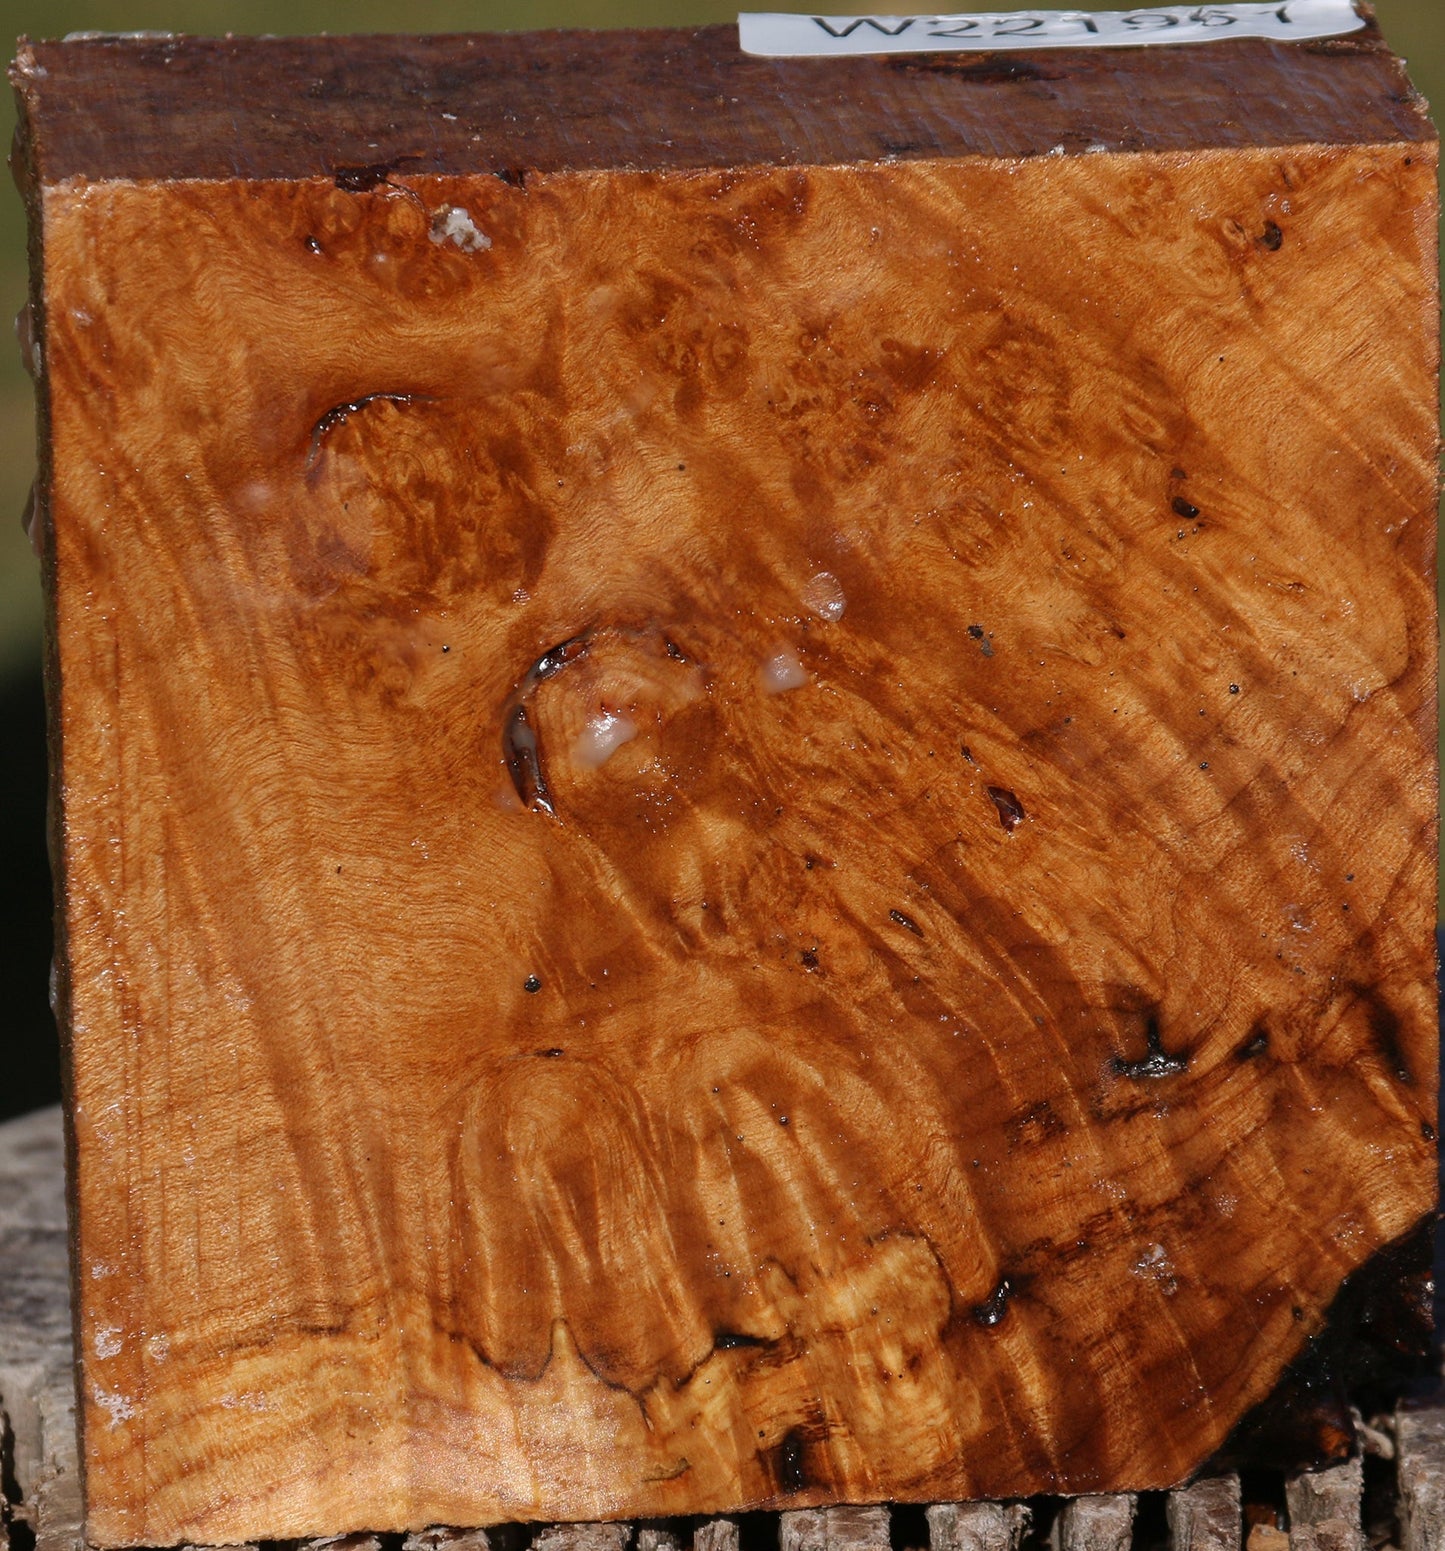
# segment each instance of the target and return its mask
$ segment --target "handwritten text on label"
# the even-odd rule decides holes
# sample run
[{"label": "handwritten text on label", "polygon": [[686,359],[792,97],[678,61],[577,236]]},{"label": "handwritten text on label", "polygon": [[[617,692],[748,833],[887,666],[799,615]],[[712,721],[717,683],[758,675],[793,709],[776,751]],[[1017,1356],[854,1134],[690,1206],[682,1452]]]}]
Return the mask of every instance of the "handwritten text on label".
[{"label": "handwritten text on label", "polygon": [[1366,24],[1350,0],[1266,0],[1262,3],[1176,5],[1117,12],[1035,11],[913,16],[816,16],[775,13],[745,13],[739,16],[740,43],[746,53],[773,57],[828,56],[935,51],[989,51],[1067,47],[1107,47],[1204,42],[1233,37],[1302,41],[1356,31]]}]

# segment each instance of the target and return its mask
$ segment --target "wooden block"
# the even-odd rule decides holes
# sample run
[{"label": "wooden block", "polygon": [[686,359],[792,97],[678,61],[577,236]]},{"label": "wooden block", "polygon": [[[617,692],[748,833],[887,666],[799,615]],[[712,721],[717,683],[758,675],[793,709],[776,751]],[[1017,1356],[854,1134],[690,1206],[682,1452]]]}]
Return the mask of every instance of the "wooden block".
[{"label": "wooden block", "polygon": [[643,1523],[637,1526],[634,1541],[636,1551],[684,1551],[682,1540],[673,1530],[660,1525]]},{"label": "wooden block", "polygon": [[1367,1543],[1361,1526],[1358,1522],[1336,1518],[1298,1529],[1292,1526],[1287,1536],[1280,1536],[1289,1551],[1363,1551]]},{"label": "wooden block", "polygon": [[1233,1474],[1204,1477],[1168,1495],[1167,1509],[1172,1551],[1240,1551],[1243,1538],[1240,1480]]},{"label": "wooden block", "polygon": [[496,1551],[492,1538],[486,1529],[454,1529],[442,1527],[432,1527],[408,1535],[403,1542],[403,1551]]},{"label": "wooden block", "polygon": [[735,1520],[724,1517],[701,1521],[694,1530],[693,1551],[739,1551],[739,1526]]},{"label": "wooden block", "polygon": [[930,1551],[1016,1551],[1031,1522],[1031,1514],[1026,1505],[988,1502],[934,1504],[928,1507],[926,1514],[930,1536]]},{"label": "wooden block", "polygon": [[1127,1551],[1131,1548],[1136,1502],[1129,1494],[1108,1496],[1086,1496],[1068,1500],[1061,1509],[1058,1522],[1058,1551]]},{"label": "wooden block", "polygon": [[1396,1411],[1397,1479],[1401,1541],[1401,1551],[1437,1551],[1445,1542],[1445,1409],[1438,1407],[1417,1408],[1405,1406]]},{"label": "wooden block", "polygon": [[[54,1107],[0,1124],[0,1407],[8,1421],[7,1466],[23,1501],[32,1505],[40,1479],[48,1473],[46,1427],[62,1398],[73,1396],[71,1330],[61,1114]],[[77,1462],[71,1425],[68,1464],[73,1474]]]},{"label": "wooden block", "polygon": [[1366,1551],[1362,1520],[1363,1460],[1358,1456],[1338,1466],[1294,1475],[1286,1481],[1286,1497],[1290,1524],[1289,1551]]},{"label": "wooden block", "polygon": [[631,1539],[631,1525],[619,1523],[576,1523],[544,1526],[531,1541],[537,1551],[626,1551]]},{"label": "wooden block", "polygon": [[39,1551],[79,1551],[83,1533],[80,1471],[77,1444],[63,1162],[64,1140],[60,1109],[50,1108],[0,1124],[0,1423],[6,1476],[19,1494],[18,1518]]},{"label": "wooden block", "polygon": [[841,1507],[787,1511],[780,1516],[779,1533],[780,1551],[887,1551],[889,1544],[889,1513],[886,1507]]},{"label": "wooden block", "polygon": [[76,1415],[73,1402],[66,1393],[69,1386],[51,1388],[42,1397],[42,1428],[46,1443],[45,1459],[33,1484],[35,1551],[85,1551],[86,1543],[82,1477],[75,1444]]},{"label": "wooden block", "polygon": [[1373,28],[1338,49],[1245,42],[956,61],[746,59],[729,28],[688,32],[431,40],[82,41],[27,47],[18,65],[45,446],[37,509],[49,601],[64,1024],[70,1075],[88,1534],[102,1548],[414,1530],[433,1523],[562,1522],[1172,1487],[1200,1467],[1320,1328],[1342,1282],[1412,1230],[1434,1204],[1435,142],[1421,106]]}]

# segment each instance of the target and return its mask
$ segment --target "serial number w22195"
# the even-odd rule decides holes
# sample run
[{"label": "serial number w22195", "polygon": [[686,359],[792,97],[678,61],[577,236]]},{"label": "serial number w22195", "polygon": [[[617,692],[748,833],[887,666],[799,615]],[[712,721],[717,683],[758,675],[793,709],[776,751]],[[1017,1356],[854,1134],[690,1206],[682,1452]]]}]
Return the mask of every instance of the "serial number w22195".
[{"label": "serial number w22195", "polygon": [[1351,0],[1269,0],[1265,3],[1180,5],[1112,12],[1032,11],[920,16],[836,16],[748,13],[739,16],[740,40],[744,52],[773,57],[1065,47],[1098,47],[1193,43],[1244,37],[1302,41],[1352,32],[1366,25]]}]

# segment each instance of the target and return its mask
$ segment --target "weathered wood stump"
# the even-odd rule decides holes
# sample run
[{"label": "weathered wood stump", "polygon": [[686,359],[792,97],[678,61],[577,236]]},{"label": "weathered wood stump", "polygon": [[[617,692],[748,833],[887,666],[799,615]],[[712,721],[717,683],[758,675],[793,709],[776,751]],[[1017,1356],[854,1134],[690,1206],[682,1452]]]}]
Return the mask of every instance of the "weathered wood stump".
[{"label": "weathered wood stump", "polygon": [[69,1054],[88,1534],[111,1547],[475,1525],[1159,1488],[1194,1472],[1320,1329],[1341,1286],[1434,1203],[1435,139],[1398,65],[1371,30],[1336,48],[1249,43],[989,61],[755,61],[721,29],[616,38],[76,42],[27,48],[18,64],[45,436],[38,516],[49,593],[62,947],[58,998]]}]

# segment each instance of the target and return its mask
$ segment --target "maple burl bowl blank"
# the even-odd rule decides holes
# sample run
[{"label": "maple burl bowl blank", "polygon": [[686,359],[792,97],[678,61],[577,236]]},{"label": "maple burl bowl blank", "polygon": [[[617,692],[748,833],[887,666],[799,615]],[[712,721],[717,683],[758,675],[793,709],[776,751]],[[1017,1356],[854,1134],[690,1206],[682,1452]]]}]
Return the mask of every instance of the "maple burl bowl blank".
[{"label": "maple burl bowl blank", "polygon": [[84,40],[24,48],[18,66],[44,433],[38,524],[49,594],[56,831],[88,1538],[108,1548],[400,1528],[1139,1489],[1180,1482],[1213,1453],[1323,1328],[1343,1283],[1409,1235],[1435,1204],[1435,134],[1374,28],[1346,40],[958,59],[749,60],[731,31],[414,40]]}]

